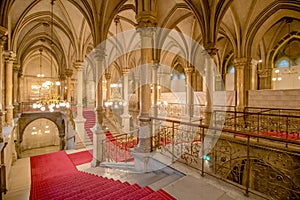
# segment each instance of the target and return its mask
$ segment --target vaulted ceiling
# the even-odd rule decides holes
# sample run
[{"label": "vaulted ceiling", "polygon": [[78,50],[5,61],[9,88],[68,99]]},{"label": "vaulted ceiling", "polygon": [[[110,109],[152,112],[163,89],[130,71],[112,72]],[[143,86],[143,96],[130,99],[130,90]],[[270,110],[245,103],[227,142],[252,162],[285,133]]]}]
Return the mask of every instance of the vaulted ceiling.
[{"label": "vaulted ceiling", "polygon": [[[45,50],[44,56],[49,59],[54,58],[58,72],[63,73],[65,68],[72,68],[74,61],[82,61],[88,53],[102,41],[118,33],[130,30],[135,30],[137,25],[136,16],[137,5],[150,0],[55,0],[52,13],[50,0],[1,0],[1,24],[9,30],[8,48],[17,53],[17,62],[23,66],[32,59],[38,59],[38,51],[41,47]],[[205,46],[211,45],[218,48],[217,62],[221,68],[229,56],[234,53],[234,57],[251,57],[255,59],[264,59],[266,64],[271,60],[271,51],[288,32],[284,18],[289,17],[294,18],[291,31],[300,29],[299,17],[300,2],[291,0],[200,0],[151,0],[155,5],[157,18],[157,27],[171,29],[182,33],[192,38],[196,41]],[[116,27],[115,20],[117,15],[119,20]],[[188,53],[191,50],[184,50]]]}]

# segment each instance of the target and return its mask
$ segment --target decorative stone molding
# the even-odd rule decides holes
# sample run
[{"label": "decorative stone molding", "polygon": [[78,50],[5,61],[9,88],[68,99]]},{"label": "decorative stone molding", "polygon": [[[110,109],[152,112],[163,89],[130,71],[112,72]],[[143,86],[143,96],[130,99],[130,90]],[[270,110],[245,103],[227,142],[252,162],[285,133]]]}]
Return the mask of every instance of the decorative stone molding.
[{"label": "decorative stone molding", "polygon": [[83,70],[84,66],[83,67],[83,62],[81,61],[76,61],[74,64],[74,68],[78,71],[79,71]]},{"label": "decorative stone molding", "polygon": [[271,77],[272,73],[272,68],[267,68],[265,69],[260,69],[258,70],[258,74],[260,78],[264,78]]},{"label": "decorative stone molding", "polygon": [[73,74],[73,70],[71,69],[65,69],[65,74],[69,79]]},{"label": "decorative stone molding", "polygon": [[194,72],[194,68],[190,66],[186,68],[184,68],[185,73],[188,74],[192,74]]},{"label": "decorative stone molding", "polygon": [[111,78],[111,73],[106,72],[105,74],[105,78],[106,80],[110,80]]},{"label": "decorative stone molding", "polygon": [[215,56],[217,54],[218,50],[218,49],[213,46],[207,45],[209,46],[204,46],[205,50],[209,55],[210,56]]},{"label": "decorative stone molding", "polygon": [[100,61],[104,60],[106,55],[105,50],[103,47],[100,47],[96,48],[93,52],[93,54],[92,54],[94,58],[96,61]]}]

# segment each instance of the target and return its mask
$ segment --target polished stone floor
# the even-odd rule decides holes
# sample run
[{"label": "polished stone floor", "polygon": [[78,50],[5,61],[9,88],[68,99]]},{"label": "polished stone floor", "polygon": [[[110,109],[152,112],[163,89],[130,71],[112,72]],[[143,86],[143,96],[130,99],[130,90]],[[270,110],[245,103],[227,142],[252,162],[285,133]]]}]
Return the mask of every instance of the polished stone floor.
[{"label": "polished stone floor", "polygon": [[[159,171],[141,174],[133,173],[127,170],[116,169],[100,167],[92,168],[90,162],[76,167],[80,170],[95,174],[112,178],[122,181],[127,181],[132,184],[137,183],[143,186],[148,186],[155,190],[162,188],[177,199],[184,200],[192,199],[207,200],[244,200],[261,199],[256,196],[250,194],[250,197],[245,197],[243,191],[235,187],[208,176],[202,177],[200,176],[199,172],[187,168],[181,164],[176,163],[169,167],[164,168]],[[30,189],[30,160],[27,156],[27,158],[18,159],[13,166],[9,176],[8,191],[4,198],[8,200],[25,200],[29,199]],[[69,153],[77,152],[78,150],[74,151],[66,151]],[[45,153],[51,149],[44,149]],[[43,152],[43,150],[38,150],[39,152]]]}]

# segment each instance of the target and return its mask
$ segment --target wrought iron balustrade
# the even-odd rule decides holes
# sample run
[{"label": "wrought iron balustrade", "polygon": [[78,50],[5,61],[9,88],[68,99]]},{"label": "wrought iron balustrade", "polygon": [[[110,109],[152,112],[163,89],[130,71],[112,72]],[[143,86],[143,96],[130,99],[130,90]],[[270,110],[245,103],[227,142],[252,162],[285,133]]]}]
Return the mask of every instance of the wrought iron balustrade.
[{"label": "wrought iron balustrade", "polygon": [[[201,175],[208,174],[217,178],[225,181],[245,190],[246,196],[250,192],[259,194],[263,197],[277,199],[300,199],[300,194],[299,175],[298,170],[300,166],[300,141],[294,140],[287,138],[278,138],[265,135],[261,135],[249,132],[246,129],[242,131],[237,131],[230,129],[211,127],[197,123],[191,123],[168,119],[156,118],[152,118],[153,121],[160,121],[160,129],[154,136],[152,140],[152,150],[160,151],[163,154],[171,157],[173,161],[177,160],[191,167],[198,169]],[[245,118],[242,114],[239,118]]]}]

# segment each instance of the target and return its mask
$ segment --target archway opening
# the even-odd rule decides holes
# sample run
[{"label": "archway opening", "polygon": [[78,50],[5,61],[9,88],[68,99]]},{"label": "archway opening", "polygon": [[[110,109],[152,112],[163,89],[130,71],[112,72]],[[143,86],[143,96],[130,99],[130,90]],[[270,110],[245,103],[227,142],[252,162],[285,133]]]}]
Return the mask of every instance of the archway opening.
[{"label": "archway opening", "polygon": [[43,118],[32,121],[27,127],[26,127],[23,134],[23,138],[21,146],[22,150],[22,157],[27,157],[48,153],[59,151],[59,131],[55,123],[47,119]]}]

